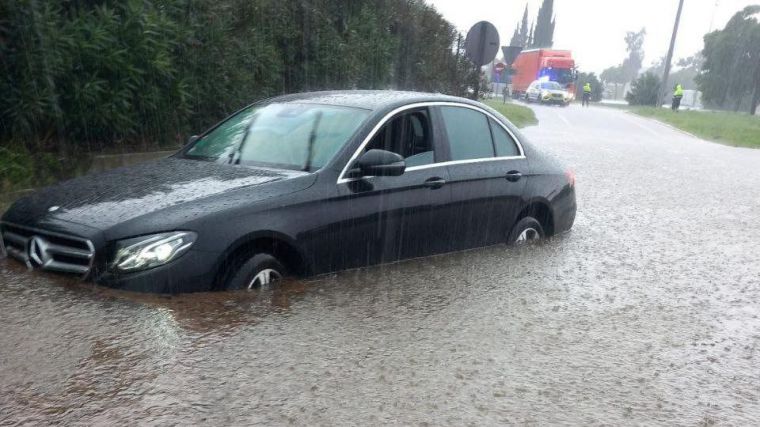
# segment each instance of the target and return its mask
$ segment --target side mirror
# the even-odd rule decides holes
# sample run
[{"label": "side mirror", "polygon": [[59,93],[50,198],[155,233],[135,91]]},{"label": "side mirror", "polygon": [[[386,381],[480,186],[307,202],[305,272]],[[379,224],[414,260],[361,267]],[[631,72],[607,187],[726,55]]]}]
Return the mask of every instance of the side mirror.
[{"label": "side mirror", "polygon": [[189,145],[197,141],[200,137],[197,135],[193,135],[188,138],[187,145]]},{"label": "side mirror", "polygon": [[406,165],[403,157],[396,153],[384,150],[373,149],[368,151],[358,158],[354,165],[354,167],[351,171],[350,176],[354,177],[371,176],[397,176],[402,175],[405,171]]}]

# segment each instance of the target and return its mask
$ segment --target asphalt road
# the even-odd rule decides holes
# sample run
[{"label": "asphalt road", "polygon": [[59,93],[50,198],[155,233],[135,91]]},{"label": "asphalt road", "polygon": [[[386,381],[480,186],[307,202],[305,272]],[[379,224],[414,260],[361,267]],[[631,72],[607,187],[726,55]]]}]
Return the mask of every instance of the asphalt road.
[{"label": "asphalt road", "polygon": [[497,247],[348,272],[309,281],[286,283],[280,290],[261,293],[224,293],[167,298],[126,294],[60,280],[56,275],[28,274],[13,262],[0,261],[0,424],[45,423],[255,424],[362,425],[389,424],[456,425],[532,424],[616,424],[753,425],[760,416],[760,152],[704,142],[656,123],[613,109],[535,107],[541,124],[524,133],[574,166],[578,181],[579,213],[573,232],[537,246],[515,250]]}]

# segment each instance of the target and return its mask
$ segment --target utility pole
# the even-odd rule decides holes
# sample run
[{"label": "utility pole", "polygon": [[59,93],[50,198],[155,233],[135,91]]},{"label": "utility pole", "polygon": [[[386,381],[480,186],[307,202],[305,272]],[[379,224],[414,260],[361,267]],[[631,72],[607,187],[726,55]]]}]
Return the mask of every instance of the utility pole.
[{"label": "utility pole", "polygon": [[679,0],[679,4],[676,17],[673,31],[667,56],[664,66],[664,71],[661,90],[655,106],[659,108],[662,104],[662,101],[666,98],[668,89],[667,82],[669,76],[676,38],[683,6],[684,0]]}]

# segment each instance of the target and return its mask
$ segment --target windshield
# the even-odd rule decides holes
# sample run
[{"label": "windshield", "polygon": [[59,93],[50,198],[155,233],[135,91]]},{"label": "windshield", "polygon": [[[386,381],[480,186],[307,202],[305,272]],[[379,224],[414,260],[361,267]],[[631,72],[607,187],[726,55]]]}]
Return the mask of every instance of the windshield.
[{"label": "windshield", "polygon": [[324,166],[350,138],[369,114],[369,110],[336,106],[287,103],[276,103],[263,106],[252,106],[243,110],[220,125],[198,141],[185,152],[185,157],[222,163],[261,166],[308,171],[316,170]]},{"label": "windshield", "polygon": [[572,69],[564,68],[544,68],[541,72],[540,76],[546,76],[549,80],[563,84],[572,83],[575,79],[575,74]]},{"label": "windshield", "polygon": [[541,84],[541,89],[552,90],[562,90],[563,88],[556,82],[544,82],[542,83]]}]

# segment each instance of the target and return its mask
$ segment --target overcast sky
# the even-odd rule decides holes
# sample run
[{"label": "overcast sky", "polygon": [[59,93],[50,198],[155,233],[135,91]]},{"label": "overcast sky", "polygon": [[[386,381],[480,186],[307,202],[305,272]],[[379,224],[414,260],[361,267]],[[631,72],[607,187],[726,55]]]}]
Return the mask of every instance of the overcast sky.
[{"label": "overcast sky", "polygon": [[[610,66],[620,64],[626,56],[624,38],[626,31],[637,31],[644,26],[647,30],[644,65],[649,66],[653,60],[666,55],[679,0],[554,0],[554,10],[557,21],[554,37],[554,48],[571,49],[581,71],[599,72]],[[529,10],[529,21],[535,18],[543,0],[427,0],[448,20],[465,33],[477,21],[488,20],[498,28],[502,46],[508,44],[527,3]],[[711,29],[722,29],[733,14],[750,4],[760,4],[760,0],[685,0],[674,56],[678,58],[690,56],[703,48],[703,35]]]}]

